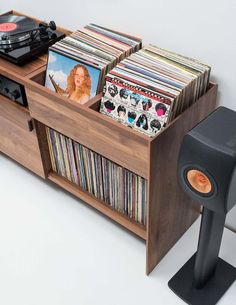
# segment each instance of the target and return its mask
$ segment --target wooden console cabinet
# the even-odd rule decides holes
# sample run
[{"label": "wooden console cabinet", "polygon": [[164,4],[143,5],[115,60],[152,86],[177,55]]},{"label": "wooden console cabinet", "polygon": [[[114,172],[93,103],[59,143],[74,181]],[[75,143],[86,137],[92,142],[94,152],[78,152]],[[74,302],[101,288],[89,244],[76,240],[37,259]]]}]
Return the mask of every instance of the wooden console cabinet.
[{"label": "wooden console cabinet", "polygon": [[[30,63],[20,67],[0,59],[0,74],[16,81],[25,86],[29,107],[24,108],[0,95],[0,151],[14,159],[21,164],[46,180],[51,181],[82,200],[104,214],[115,222],[124,227],[145,241],[147,250],[146,273],[149,274],[161,259],[198,217],[200,212],[199,205],[190,200],[183,192],[178,184],[176,176],[176,167],[179,150],[184,134],[214,110],[216,103],[217,85],[210,84],[208,91],[196,102],[166,127],[163,131],[152,139],[123,125],[98,112],[101,94],[92,99],[84,105],[77,105],[72,101],[53,92],[43,86],[46,69],[46,54],[34,59]],[[112,208],[104,202],[53,172],[49,152],[46,134],[46,126],[50,127],[125,168],[139,175],[147,180],[148,186],[147,213],[147,221],[145,226],[139,224]],[[34,131],[30,127],[29,120],[33,120]],[[20,14],[14,11],[8,13]]]}]

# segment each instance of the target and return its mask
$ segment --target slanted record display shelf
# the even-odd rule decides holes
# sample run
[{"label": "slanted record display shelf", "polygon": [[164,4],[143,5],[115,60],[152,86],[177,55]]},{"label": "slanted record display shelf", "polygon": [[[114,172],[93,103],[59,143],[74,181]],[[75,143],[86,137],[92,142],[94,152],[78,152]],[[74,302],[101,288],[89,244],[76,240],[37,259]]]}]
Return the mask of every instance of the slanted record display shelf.
[{"label": "slanted record display shelf", "polygon": [[[12,79],[25,86],[29,107],[28,109],[21,107],[1,96],[0,97],[0,150],[48,181],[51,181],[88,204],[142,239],[146,242],[146,271],[148,275],[162,258],[197,218],[200,212],[199,205],[190,200],[183,192],[177,182],[176,171],[178,154],[183,136],[189,130],[214,110],[216,103],[217,85],[211,83],[207,92],[172,122],[161,132],[152,139],[121,124],[98,112],[101,97],[101,93],[83,105],[79,105],[43,86],[46,70],[46,54],[32,60],[29,64],[19,67],[0,59],[0,74]],[[74,140],[119,165],[146,179],[148,188],[147,197],[147,217],[146,226],[141,225],[110,207],[109,205],[52,171],[52,168],[46,134],[46,126],[51,128]],[[35,130],[28,131],[28,122],[33,119]],[[67,34],[71,32],[70,31],[59,29]],[[13,11],[8,13],[21,14]]]}]

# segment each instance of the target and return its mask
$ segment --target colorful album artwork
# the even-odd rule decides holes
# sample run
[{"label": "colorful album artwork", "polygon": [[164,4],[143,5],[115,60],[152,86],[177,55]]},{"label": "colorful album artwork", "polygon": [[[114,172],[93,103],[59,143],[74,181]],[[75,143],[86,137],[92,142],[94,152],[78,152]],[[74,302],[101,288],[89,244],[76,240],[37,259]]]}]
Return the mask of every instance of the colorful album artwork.
[{"label": "colorful album artwork", "polygon": [[65,96],[78,103],[82,104],[86,103],[89,99],[93,97],[98,93],[98,89],[100,84],[100,80],[101,70],[92,66],[58,53],[52,50],[49,50],[47,69],[46,75],[45,86],[56,92]]},{"label": "colorful album artwork", "polygon": [[120,78],[112,77],[109,73],[106,77],[106,84],[103,90],[103,95],[100,107],[100,112],[120,122],[121,123],[148,135],[149,136],[155,136],[165,125],[168,121],[172,102],[171,98],[165,98],[137,85],[133,86],[130,82],[125,81]]}]

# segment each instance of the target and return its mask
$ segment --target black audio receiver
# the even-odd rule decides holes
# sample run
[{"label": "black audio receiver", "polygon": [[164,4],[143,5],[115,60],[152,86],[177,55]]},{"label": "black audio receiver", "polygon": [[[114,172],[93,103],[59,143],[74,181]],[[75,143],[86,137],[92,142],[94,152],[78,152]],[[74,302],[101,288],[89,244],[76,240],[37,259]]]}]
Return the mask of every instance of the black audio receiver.
[{"label": "black audio receiver", "polygon": [[0,75],[0,94],[10,99],[11,100],[16,102],[23,106],[27,107],[27,105],[28,105],[26,96],[24,86],[4,76]]}]

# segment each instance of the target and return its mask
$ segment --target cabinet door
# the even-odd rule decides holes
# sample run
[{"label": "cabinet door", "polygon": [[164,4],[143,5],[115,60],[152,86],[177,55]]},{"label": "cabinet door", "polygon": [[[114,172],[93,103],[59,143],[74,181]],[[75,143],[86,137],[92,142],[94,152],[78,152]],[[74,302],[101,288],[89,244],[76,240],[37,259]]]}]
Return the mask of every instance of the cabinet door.
[{"label": "cabinet door", "polygon": [[45,177],[40,153],[37,137],[34,129],[29,128],[33,126],[30,124],[31,120],[28,109],[25,108],[19,105],[0,95],[0,151],[7,155],[18,162],[38,175],[44,178]]}]

